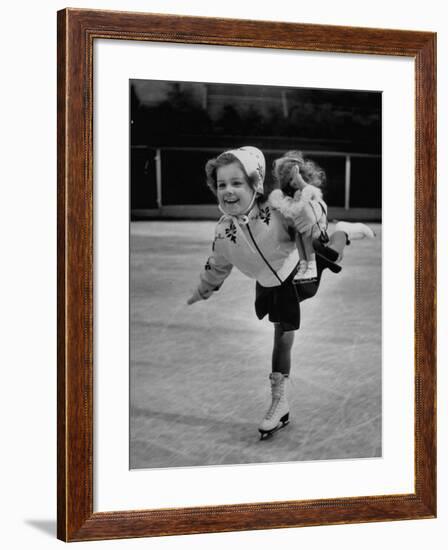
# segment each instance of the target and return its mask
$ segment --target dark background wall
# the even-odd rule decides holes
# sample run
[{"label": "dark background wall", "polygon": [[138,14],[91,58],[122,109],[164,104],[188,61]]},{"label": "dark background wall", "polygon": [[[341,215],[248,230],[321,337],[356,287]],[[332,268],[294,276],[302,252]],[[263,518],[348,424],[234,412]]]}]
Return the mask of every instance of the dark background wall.
[{"label": "dark background wall", "polygon": [[215,199],[205,185],[204,166],[206,161],[224,150],[244,145],[258,146],[265,154],[267,163],[266,188],[270,188],[272,182],[269,168],[273,160],[289,149],[299,149],[318,162],[327,173],[327,184],[324,190],[325,198],[334,214],[343,209],[346,218],[381,219],[381,92],[333,90],[263,86],[136,80],[130,80],[131,200],[131,215],[133,219],[152,217],[216,217]]}]

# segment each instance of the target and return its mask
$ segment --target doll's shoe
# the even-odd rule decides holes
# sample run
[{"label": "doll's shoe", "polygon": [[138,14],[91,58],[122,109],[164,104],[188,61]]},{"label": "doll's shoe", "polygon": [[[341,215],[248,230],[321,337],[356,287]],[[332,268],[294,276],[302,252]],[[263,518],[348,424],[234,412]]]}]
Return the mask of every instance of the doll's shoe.
[{"label": "doll's shoe", "polygon": [[[294,284],[300,283],[315,282],[317,279],[317,265],[315,259],[307,262],[300,261],[299,268],[293,279]],[[302,267],[302,262],[305,264],[304,269]]]},{"label": "doll's shoe", "polygon": [[354,223],[342,221],[338,221],[335,226],[335,231],[342,231],[346,234],[349,241],[354,240],[358,240],[366,238],[375,238],[376,235],[372,229],[366,225],[362,223]]},{"label": "doll's shoe", "polygon": [[307,269],[308,262],[305,260],[299,260],[299,265],[298,263],[297,271],[294,277],[294,280],[296,280],[296,278],[301,278],[305,273]]}]

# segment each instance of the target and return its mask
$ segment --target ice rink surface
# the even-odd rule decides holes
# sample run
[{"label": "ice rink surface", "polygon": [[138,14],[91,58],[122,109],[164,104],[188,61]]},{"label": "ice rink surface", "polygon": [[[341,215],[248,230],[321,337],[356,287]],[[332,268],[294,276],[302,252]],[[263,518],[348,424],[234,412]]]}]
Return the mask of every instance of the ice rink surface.
[{"label": "ice rink surface", "polygon": [[208,300],[187,307],[186,302],[197,282],[199,273],[211,249],[215,223],[188,221],[132,222],[130,248],[130,468],[151,468],[381,457],[381,225],[371,225],[377,234],[377,239],[356,241],[346,248],[342,272],[336,275],[326,270],[318,294],[302,304],[302,327],[296,334],[289,387],[290,424],[268,440],[260,441],[257,427],[270,403],[269,375],[273,328],[268,320],[259,321],[254,314],[254,282],[234,269],[222,288]]}]

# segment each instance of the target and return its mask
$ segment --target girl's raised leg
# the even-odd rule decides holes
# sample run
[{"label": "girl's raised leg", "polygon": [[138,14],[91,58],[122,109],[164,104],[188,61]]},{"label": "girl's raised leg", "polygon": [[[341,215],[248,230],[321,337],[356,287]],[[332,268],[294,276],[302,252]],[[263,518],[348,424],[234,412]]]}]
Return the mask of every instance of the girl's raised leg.
[{"label": "girl's raised leg", "polygon": [[350,240],[358,240],[366,238],[370,239],[375,238],[375,233],[370,227],[362,223],[354,223],[341,221],[336,224],[335,231],[331,236],[327,246],[338,252],[339,256],[336,261],[338,262],[342,260],[344,247],[350,244]]},{"label": "girl's raised leg", "polygon": [[340,230],[338,230],[331,234],[327,246],[334,250],[338,253],[338,257],[337,262],[341,261],[343,254],[343,249],[347,246],[348,242],[348,238],[346,233]]}]

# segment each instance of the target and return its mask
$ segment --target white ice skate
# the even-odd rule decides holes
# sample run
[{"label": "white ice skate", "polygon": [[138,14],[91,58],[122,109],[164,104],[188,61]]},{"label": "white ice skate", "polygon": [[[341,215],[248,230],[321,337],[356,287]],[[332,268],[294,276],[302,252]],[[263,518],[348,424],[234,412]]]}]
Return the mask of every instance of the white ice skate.
[{"label": "white ice skate", "polygon": [[338,221],[335,226],[335,231],[341,231],[345,232],[349,240],[358,240],[366,238],[375,238],[376,235],[372,229],[366,225],[362,223],[354,223],[342,221]]},{"label": "white ice skate", "polygon": [[273,433],[287,425],[289,422],[289,407],[286,394],[286,386],[287,376],[279,372],[274,372],[269,375],[271,386],[272,402],[259,427],[259,431],[261,435],[260,440],[266,439],[272,435]]},{"label": "white ice skate", "polygon": [[315,282],[317,279],[317,264],[315,260],[306,261],[304,260],[300,260],[298,270],[293,279],[293,283],[306,283]]}]

